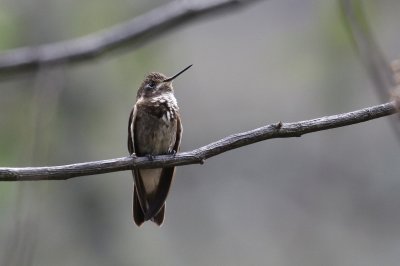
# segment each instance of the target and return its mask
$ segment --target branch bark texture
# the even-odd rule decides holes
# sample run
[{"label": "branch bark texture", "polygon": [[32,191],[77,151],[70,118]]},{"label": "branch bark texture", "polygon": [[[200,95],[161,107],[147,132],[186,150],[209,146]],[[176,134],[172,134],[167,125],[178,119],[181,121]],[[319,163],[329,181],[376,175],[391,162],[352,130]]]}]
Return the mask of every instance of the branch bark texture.
[{"label": "branch bark texture", "polygon": [[232,135],[192,151],[179,153],[174,156],[170,155],[157,156],[151,160],[146,157],[123,157],[114,159],[73,164],[69,165],[46,167],[2,168],[0,168],[0,181],[22,181],[45,180],[64,180],[76,177],[128,170],[132,169],[133,167],[152,168],[193,164],[203,164],[204,160],[231,150],[262,141],[275,138],[280,138],[299,137],[305,134],[315,132],[351,125],[394,114],[398,112],[395,101],[383,104],[366,108],[351,112],[292,123],[277,123],[268,125],[249,131]]},{"label": "branch bark texture", "polygon": [[21,72],[30,69],[35,69],[44,64],[69,63],[78,63],[87,61],[101,56],[126,46],[140,43],[141,44],[169,30],[202,16],[219,13],[218,11],[226,11],[246,6],[248,4],[256,2],[258,0],[176,0],[167,4],[154,9],[129,21],[101,31],[82,37],[70,40],[33,47],[25,47],[12,50],[0,54],[0,74]]}]

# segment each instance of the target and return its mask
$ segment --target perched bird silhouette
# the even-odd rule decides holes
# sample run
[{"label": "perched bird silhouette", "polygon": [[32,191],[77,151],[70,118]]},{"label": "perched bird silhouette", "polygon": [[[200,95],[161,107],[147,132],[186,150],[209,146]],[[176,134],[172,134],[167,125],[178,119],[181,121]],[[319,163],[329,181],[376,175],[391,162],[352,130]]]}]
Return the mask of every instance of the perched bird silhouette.
[{"label": "perched bird silhouette", "polygon": [[[167,77],[161,73],[155,72],[148,74],[142,83],[137,93],[136,103],[133,108],[130,114],[128,126],[128,149],[130,154],[136,154],[136,156],[147,156],[151,159],[155,155],[175,154],[179,150],[182,133],[182,126],[177,103],[174,93],[172,85],[173,80],[192,66],[190,65],[172,77]],[[174,175],[175,167],[163,167],[165,168],[145,169],[136,168],[132,171],[134,176],[133,199],[133,215],[134,221],[138,226],[142,225],[145,221],[150,220],[161,226],[164,220],[165,208],[165,203],[172,181]]]}]

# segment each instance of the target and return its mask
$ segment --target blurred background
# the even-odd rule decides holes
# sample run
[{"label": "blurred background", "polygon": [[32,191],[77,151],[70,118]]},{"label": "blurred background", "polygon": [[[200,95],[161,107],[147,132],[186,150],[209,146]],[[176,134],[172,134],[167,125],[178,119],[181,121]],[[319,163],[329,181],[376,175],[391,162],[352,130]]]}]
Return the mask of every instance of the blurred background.
[{"label": "blurred background", "polygon": [[[68,181],[4,182],[0,184],[0,265],[275,265],[397,265],[400,258],[400,195],[399,162],[400,146],[386,117],[365,123],[306,135],[300,138],[270,140],[235,150],[207,160],[205,164],[179,167],[167,204],[166,221],[160,229],[150,222],[137,229],[132,220],[131,205],[132,177],[129,171],[77,178]],[[337,1],[297,0],[261,1],[238,11],[190,23],[152,40],[139,48],[116,53],[82,64],[70,66],[42,67],[37,71],[11,76],[0,81],[0,167],[58,165],[126,156],[127,125],[129,113],[135,101],[136,91],[146,73],[156,70],[170,76],[191,63],[195,66],[175,81],[175,92],[180,105],[184,129],[181,151],[189,151],[229,135],[279,121],[290,122],[350,111],[380,103],[369,77],[358,59],[344,25]],[[0,0],[0,48],[4,51],[15,47],[31,46],[78,37],[115,25],[169,1],[113,0],[82,1],[76,0]],[[393,60],[400,54],[398,33],[400,2],[396,0],[364,0],[364,7],[377,40],[388,59]]]}]

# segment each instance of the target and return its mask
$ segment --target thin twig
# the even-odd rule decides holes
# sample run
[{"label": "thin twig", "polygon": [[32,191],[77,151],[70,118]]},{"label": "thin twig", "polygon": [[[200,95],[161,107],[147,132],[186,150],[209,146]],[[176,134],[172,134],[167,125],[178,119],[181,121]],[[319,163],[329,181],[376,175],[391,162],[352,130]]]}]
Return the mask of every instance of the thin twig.
[{"label": "thin twig", "polygon": [[218,11],[225,11],[238,8],[257,1],[257,0],[177,0],[154,9],[129,21],[120,24],[110,28],[75,39],[42,45],[37,47],[25,47],[12,50],[0,54],[0,74],[21,72],[30,69],[35,69],[44,64],[69,63],[78,63],[87,61],[102,56],[126,46],[140,43],[141,44],[163,34],[169,30],[175,28],[204,15],[219,14]]},{"label": "thin twig", "polygon": [[329,116],[297,122],[289,123],[275,123],[249,131],[232,135],[220,140],[199,148],[192,151],[179,153],[175,155],[167,155],[157,156],[150,160],[146,157],[125,157],[107,160],[81,163],[61,166],[43,167],[5,168],[0,168],[0,181],[63,180],[69,179],[75,177],[99,174],[120,171],[129,170],[133,167],[150,168],[185,165],[192,164],[201,164],[206,159],[234,149],[269,139],[278,138],[299,137],[305,134],[355,124],[390,115],[399,112],[395,102],[387,103],[347,113]]}]

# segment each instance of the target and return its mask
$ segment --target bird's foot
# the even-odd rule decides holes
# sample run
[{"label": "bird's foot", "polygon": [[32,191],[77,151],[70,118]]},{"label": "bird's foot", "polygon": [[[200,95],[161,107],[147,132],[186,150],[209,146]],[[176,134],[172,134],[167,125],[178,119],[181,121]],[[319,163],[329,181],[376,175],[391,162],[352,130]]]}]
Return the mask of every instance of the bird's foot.
[{"label": "bird's foot", "polygon": [[171,150],[167,152],[167,155],[171,155],[175,156],[177,154],[176,150]]},{"label": "bird's foot", "polygon": [[147,154],[146,157],[151,161],[153,161],[155,157],[155,156],[151,154]]}]

